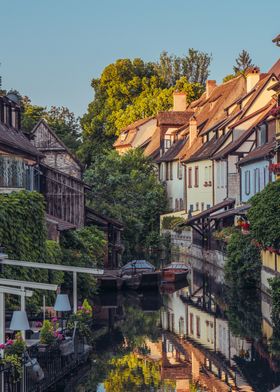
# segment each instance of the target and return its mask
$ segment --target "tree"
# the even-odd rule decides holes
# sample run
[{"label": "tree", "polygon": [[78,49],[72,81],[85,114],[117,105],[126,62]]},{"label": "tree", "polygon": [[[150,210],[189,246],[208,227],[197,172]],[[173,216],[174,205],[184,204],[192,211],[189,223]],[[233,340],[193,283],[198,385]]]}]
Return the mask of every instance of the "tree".
[{"label": "tree", "polygon": [[211,57],[207,54],[190,49],[187,56],[179,57],[170,55],[166,52],[162,53],[158,62],[145,62],[141,59],[137,58],[133,60],[127,59],[120,59],[104,68],[99,79],[93,79],[91,84],[94,90],[94,100],[89,104],[87,113],[81,119],[83,143],[79,150],[79,158],[86,163],[94,162],[97,156],[102,154],[112,147],[113,142],[124,126],[139,119],[156,114],[160,111],[169,110],[172,105],[172,92],[176,89],[182,89],[186,90],[189,102],[198,98],[204,90],[204,85],[209,72]]},{"label": "tree", "polygon": [[89,195],[92,207],[101,213],[108,215],[121,221],[125,227],[123,236],[126,250],[125,251],[124,259],[129,259],[143,255],[145,249],[144,245],[148,236],[151,231],[159,231],[159,215],[164,212],[167,205],[166,194],[164,188],[158,181],[154,166],[138,149],[129,151],[123,156],[118,155],[114,150],[97,159],[96,164],[91,167],[85,174],[85,182],[91,186],[91,192]]},{"label": "tree", "polygon": [[238,57],[235,61],[236,61],[236,65],[233,68],[235,75],[240,74],[238,73],[243,73],[249,68],[254,66],[252,62],[252,60],[249,53],[245,50],[243,49],[240,53]]},{"label": "tree", "polygon": [[279,201],[280,197],[280,181],[276,181],[267,185],[262,191],[258,193],[250,199],[251,207],[247,214],[250,221],[250,230],[253,237],[263,248],[272,247],[276,249],[280,249],[280,238],[279,234],[280,230],[280,205]]}]

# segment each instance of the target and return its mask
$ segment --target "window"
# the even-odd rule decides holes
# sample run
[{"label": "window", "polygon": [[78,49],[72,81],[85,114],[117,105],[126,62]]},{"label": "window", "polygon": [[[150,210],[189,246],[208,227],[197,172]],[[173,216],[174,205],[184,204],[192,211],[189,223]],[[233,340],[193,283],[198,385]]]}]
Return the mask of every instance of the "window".
[{"label": "window", "polygon": [[209,209],[211,207],[210,204],[207,204],[207,209]]},{"label": "window", "polygon": [[179,161],[177,164],[177,177],[178,179],[182,179],[182,165]]},{"label": "window", "polygon": [[192,168],[189,168],[188,171],[188,187],[191,188],[192,186]]},{"label": "window", "polygon": [[205,166],[205,182],[208,182],[209,177],[208,170],[208,166]]},{"label": "window", "polygon": [[170,148],[171,144],[171,140],[169,139],[165,139],[164,143],[165,149],[166,150],[168,150]]},{"label": "window", "polygon": [[196,210],[199,210],[199,204],[200,203],[196,202]]},{"label": "window", "polygon": [[201,211],[204,211],[204,202],[202,202],[201,205]]},{"label": "window", "polygon": [[221,163],[218,161],[217,160],[216,166],[216,170],[217,184],[217,188],[220,188],[220,180],[221,172],[220,174],[221,170]]},{"label": "window", "polygon": [[190,211],[193,212],[194,208],[193,204],[190,204]]},{"label": "window", "polygon": [[261,146],[267,142],[267,124],[263,123],[265,124],[263,124],[257,128],[257,146]]},{"label": "window", "polygon": [[261,169],[258,168],[254,169],[254,192],[255,194],[259,192],[260,190],[260,170]]},{"label": "window", "polygon": [[199,176],[198,178],[199,174],[199,169],[196,165],[195,170],[195,177],[194,186],[197,187],[199,186]]},{"label": "window", "polygon": [[190,313],[190,334],[192,334],[193,336],[194,332],[194,318],[192,313]]},{"label": "window", "polygon": [[169,176],[170,180],[173,180],[173,162],[171,162],[169,163],[170,175]]},{"label": "window", "polygon": [[196,316],[196,334],[199,339],[200,337],[200,317],[198,316]]},{"label": "window", "polygon": [[250,172],[251,171],[247,170],[245,172],[245,194],[248,195],[250,194]]},{"label": "window", "polygon": [[169,180],[169,166],[167,161],[166,164],[166,180]]},{"label": "window", "polygon": [[184,208],[184,202],[182,198],[180,198],[180,210],[181,212]]},{"label": "window", "polygon": [[175,199],[175,211],[178,211],[179,209],[179,200],[177,199]]}]

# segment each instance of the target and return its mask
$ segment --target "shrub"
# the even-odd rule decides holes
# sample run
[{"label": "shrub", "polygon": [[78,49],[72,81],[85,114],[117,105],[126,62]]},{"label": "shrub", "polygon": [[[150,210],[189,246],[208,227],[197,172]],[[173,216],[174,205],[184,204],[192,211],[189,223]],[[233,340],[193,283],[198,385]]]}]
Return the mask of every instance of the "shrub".
[{"label": "shrub", "polygon": [[280,249],[280,238],[279,234],[280,230],[280,180],[267,185],[261,192],[256,194],[250,201],[251,205],[248,215],[251,225],[250,229],[253,237],[263,248],[268,247],[272,247],[276,249]]},{"label": "shrub", "polygon": [[261,260],[259,248],[255,244],[250,235],[243,235],[239,230],[237,232],[231,235],[227,248],[227,259],[225,267],[225,275],[226,283],[230,286],[236,285],[241,288],[244,287],[258,287],[260,284]]}]

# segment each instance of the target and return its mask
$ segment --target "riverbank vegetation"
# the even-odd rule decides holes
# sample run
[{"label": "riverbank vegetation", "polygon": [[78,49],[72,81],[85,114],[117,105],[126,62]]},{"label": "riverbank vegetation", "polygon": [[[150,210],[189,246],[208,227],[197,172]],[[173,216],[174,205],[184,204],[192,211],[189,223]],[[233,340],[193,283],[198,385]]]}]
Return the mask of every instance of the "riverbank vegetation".
[{"label": "riverbank vegetation", "polygon": [[159,237],[159,215],[164,212],[167,206],[167,202],[166,193],[163,185],[159,183],[154,166],[150,160],[146,158],[140,150],[132,150],[121,156],[117,152],[111,151],[103,156],[86,172],[85,177],[86,183],[91,186],[91,191],[89,196],[90,204],[96,211],[111,217],[117,219],[124,224],[123,238],[125,249],[124,260],[129,260],[135,257],[141,257],[149,247],[152,247]]}]

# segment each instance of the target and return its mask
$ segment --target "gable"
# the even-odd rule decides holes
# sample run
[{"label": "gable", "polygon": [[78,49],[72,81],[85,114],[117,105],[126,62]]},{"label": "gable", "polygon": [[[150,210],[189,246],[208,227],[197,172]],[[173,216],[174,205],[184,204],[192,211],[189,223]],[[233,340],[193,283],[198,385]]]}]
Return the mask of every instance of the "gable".
[{"label": "gable", "polygon": [[35,147],[42,150],[46,149],[49,150],[59,150],[66,151],[66,150],[64,146],[53,133],[50,129],[45,123],[42,120],[34,130],[33,133],[32,142]]}]

